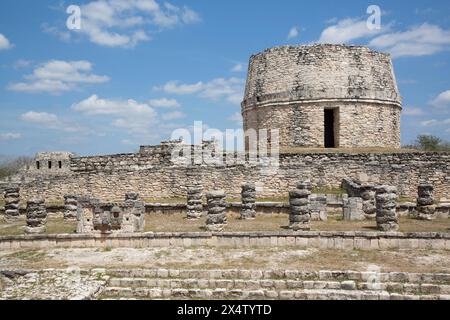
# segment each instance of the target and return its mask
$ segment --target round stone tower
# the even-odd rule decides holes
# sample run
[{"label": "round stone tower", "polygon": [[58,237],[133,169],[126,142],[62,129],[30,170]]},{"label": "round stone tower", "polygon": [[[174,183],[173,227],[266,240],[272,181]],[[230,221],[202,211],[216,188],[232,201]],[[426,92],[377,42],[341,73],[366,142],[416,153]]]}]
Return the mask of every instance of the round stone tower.
[{"label": "round stone tower", "polygon": [[331,45],[287,46],[272,48],[251,57],[242,110],[244,130],[255,129],[279,130],[279,139],[280,147],[311,147],[340,148],[371,147],[394,148],[400,147],[400,116],[402,104],[389,54],[374,51],[362,46]]}]

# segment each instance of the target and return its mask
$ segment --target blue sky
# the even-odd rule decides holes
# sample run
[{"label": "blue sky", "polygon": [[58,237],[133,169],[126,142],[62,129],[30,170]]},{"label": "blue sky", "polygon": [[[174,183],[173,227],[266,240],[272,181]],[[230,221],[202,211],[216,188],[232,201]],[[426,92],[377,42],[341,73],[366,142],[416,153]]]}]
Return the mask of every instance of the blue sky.
[{"label": "blue sky", "polygon": [[[408,144],[420,133],[434,134],[450,141],[450,1],[258,1],[254,0],[238,1],[185,0],[165,2],[156,0],[48,1],[2,0],[0,6],[0,153],[10,155],[30,155],[43,150],[68,150],[82,155],[133,152],[142,144],[156,144],[169,137],[175,128],[191,128],[195,120],[202,121],[206,128],[241,128],[239,113],[249,56],[271,46],[325,42],[369,45],[375,49],[392,53],[396,75],[404,104],[402,119],[402,144]],[[367,8],[371,4],[378,5],[382,10],[380,31],[366,28]],[[66,25],[68,5],[78,5],[81,10],[81,30],[69,30]]]}]

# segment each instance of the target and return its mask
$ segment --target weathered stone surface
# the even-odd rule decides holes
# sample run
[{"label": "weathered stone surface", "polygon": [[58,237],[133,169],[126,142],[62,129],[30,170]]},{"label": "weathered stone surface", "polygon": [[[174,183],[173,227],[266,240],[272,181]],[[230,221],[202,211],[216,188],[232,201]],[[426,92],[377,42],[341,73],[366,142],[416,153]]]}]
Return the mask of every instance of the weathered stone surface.
[{"label": "weathered stone surface", "polygon": [[77,227],[77,233],[102,233],[106,234],[115,233],[124,233],[143,232],[145,227],[145,206],[143,202],[139,200],[139,194],[134,193],[131,195],[126,194],[124,202],[110,203],[102,203],[98,200],[85,196],[78,198]]},{"label": "weathered stone surface", "polygon": [[[194,183],[188,187],[187,192],[187,218],[190,219],[200,219],[203,213],[202,194],[202,189],[200,184],[198,183]],[[190,178],[194,179],[196,178],[192,177]]]},{"label": "weathered stone surface", "polygon": [[296,189],[289,192],[290,213],[289,216],[289,228],[295,231],[300,230],[310,230],[311,210],[308,197],[309,197],[311,193],[311,183],[308,181],[300,181],[297,185]]},{"label": "weathered stone surface", "polygon": [[20,188],[16,187],[9,187],[5,190],[4,194],[5,202],[5,213],[4,217],[6,221],[12,222],[18,218],[20,214],[19,210],[20,194]]},{"label": "weathered stone surface", "polygon": [[[311,194],[309,197],[309,206],[311,213],[311,221],[326,221],[328,216],[327,211],[327,199],[326,195],[316,194]],[[296,203],[301,205],[303,201],[303,205],[305,200],[306,199],[292,199],[291,203],[292,205],[296,205]]]},{"label": "weathered stone surface", "polygon": [[241,198],[242,206],[240,212],[240,218],[245,220],[246,219],[254,219],[256,216],[256,189],[255,184],[251,183],[247,183],[242,185]]},{"label": "weathered stone surface", "polygon": [[77,215],[77,208],[78,204],[77,197],[76,195],[65,195],[64,198],[64,219],[67,220],[72,220],[76,219]]},{"label": "weathered stone surface", "polygon": [[350,197],[344,201],[343,204],[343,219],[346,221],[356,221],[363,220],[365,219],[363,209],[363,202],[362,198],[356,197]]},{"label": "weathered stone surface", "polygon": [[25,233],[44,233],[46,229],[47,213],[44,200],[40,199],[35,199],[27,201],[26,216],[26,222]]},{"label": "weathered stone surface", "polygon": [[382,231],[397,231],[399,227],[398,222],[398,218],[396,210],[397,190],[395,187],[383,185],[376,187],[376,220],[378,229]]},{"label": "weathered stone surface", "polygon": [[207,202],[208,206],[208,213],[206,221],[206,229],[210,231],[222,231],[227,223],[226,210],[226,193],[222,190],[214,190],[206,193]]},{"label": "weathered stone surface", "polygon": [[434,203],[433,192],[434,189],[432,184],[423,183],[418,186],[418,196],[417,200],[416,211],[414,215],[417,218],[421,220],[431,220],[435,218],[436,206]]},{"label": "weathered stone surface", "polygon": [[249,70],[242,109],[244,129],[280,129],[279,138],[281,147],[324,147],[324,108],[337,109],[340,126],[335,132],[335,143],[340,147],[400,147],[400,123],[401,101],[392,67],[390,56],[361,46],[326,45],[286,46],[271,48],[250,57]]}]

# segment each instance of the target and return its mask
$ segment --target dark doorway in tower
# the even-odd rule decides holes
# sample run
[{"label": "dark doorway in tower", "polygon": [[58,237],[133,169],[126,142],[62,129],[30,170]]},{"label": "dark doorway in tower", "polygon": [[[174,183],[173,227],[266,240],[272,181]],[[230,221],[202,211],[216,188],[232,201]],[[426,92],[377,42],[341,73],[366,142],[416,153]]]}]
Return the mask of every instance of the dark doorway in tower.
[{"label": "dark doorway in tower", "polygon": [[325,148],[334,148],[336,147],[335,140],[335,109],[324,109],[324,144]]}]

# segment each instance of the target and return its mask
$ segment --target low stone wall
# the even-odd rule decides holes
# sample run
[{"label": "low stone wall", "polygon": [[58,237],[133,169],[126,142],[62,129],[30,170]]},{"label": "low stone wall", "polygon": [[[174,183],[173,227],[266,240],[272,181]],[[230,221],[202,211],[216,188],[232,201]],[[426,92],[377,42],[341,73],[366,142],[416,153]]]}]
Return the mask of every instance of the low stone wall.
[{"label": "low stone wall", "polygon": [[206,246],[227,247],[285,247],[335,249],[353,250],[404,249],[425,249],[450,250],[450,233],[426,233],[422,232],[412,233],[388,232],[328,232],[324,231],[316,232],[311,231],[307,232],[203,232],[181,233],[143,233],[106,235],[90,234],[27,235],[13,236],[0,236],[0,250],[15,249],[64,248],[81,248],[85,247],[104,248],[128,247],[135,248],[158,247],[167,247],[171,246],[184,247]]},{"label": "low stone wall", "polygon": [[[207,165],[195,166],[198,171],[198,182],[202,184],[204,190],[223,189],[229,197],[240,198],[241,184],[251,182],[256,184],[257,197],[274,197],[287,196],[287,192],[293,189],[299,180],[310,180],[313,187],[321,187],[336,188],[340,187],[342,179],[347,178],[358,180],[363,176],[378,184],[397,186],[399,196],[415,198],[417,194],[417,186],[423,181],[433,183],[436,201],[448,197],[450,188],[450,153],[418,153],[312,153],[280,154],[278,168],[269,168],[246,163],[230,163],[219,165]],[[21,188],[21,194],[25,199],[37,196],[51,200],[62,200],[65,194],[90,195],[104,201],[120,201],[125,193],[139,191],[142,198],[166,198],[186,196],[188,180],[187,175],[193,168],[174,164],[170,160],[170,154],[138,154],[110,155],[94,157],[72,157],[70,174],[60,176],[50,175],[35,176],[31,181],[25,175],[23,183],[18,182]],[[0,183],[0,191],[6,187],[8,182]]]}]

